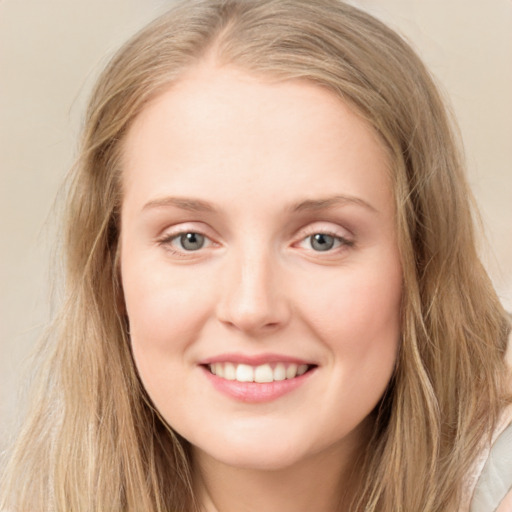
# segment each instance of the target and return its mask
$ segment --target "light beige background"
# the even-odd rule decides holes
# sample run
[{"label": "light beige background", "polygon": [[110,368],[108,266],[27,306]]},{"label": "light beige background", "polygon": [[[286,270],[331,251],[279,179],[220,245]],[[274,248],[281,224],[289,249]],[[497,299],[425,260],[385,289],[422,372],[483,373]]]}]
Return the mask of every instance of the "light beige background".
[{"label": "light beige background", "polygon": [[[139,27],[165,9],[169,2],[157,0],[0,0],[0,329],[0,451],[15,430],[14,418],[20,409],[19,389],[27,376],[26,359],[49,318],[50,254],[55,245],[55,223],[51,210],[62,179],[72,160],[86,97],[95,76],[118,45]],[[470,180],[482,211],[491,248],[484,256],[503,303],[512,310],[512,0],[359,0],[353,2],[382,18],[412,42],[439,80],[459,119],[467,151]]]}]

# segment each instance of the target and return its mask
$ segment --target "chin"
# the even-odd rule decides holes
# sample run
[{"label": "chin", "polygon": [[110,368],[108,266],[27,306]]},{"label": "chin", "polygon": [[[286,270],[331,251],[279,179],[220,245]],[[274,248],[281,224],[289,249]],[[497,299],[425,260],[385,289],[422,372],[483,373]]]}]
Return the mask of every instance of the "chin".
[{"label": "chin", "polygon": [[261,471],[277,471],[284,470],[293,466],[301,460],[301,454],[297,453],[284,456],[280,454],[262,453],[261,449],[246,453],[237,453],[207,454],[215,459],[219,463],[232,467],[246,470]]},{"label": "chin", "polygon": [[276,471],[288,468],[296,464],[308,455],[304,449],[306,443],[288,438],[284,443],[283,436],[274,435],[269,438],[256,438],[240,435],[240,440],[233,436],[228,439],[223,438],[217,443],[210,437],[208,442],[196,445],[192,443],[192,452],[203,458],[210,458],[225,465],[242,469],[265,471]]}]

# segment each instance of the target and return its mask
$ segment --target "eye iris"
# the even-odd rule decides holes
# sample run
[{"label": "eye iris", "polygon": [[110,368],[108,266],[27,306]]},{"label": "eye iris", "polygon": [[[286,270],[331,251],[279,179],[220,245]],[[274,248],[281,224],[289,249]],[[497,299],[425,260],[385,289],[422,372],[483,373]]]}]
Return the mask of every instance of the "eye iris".
[{"label": "eye iris", "polygon": [[196,233],[185,233],[180,236],[180,242],[182,246],[185,250],[192,251],[198,250],[202,248],[206,239],[203,235]]},{"label": "eye iris", "polygon": [[327,251],[333,248],[335,241],[334,237],[330,235],[319,233],[311,236],[311,245],[314,250],[319,251]]}]

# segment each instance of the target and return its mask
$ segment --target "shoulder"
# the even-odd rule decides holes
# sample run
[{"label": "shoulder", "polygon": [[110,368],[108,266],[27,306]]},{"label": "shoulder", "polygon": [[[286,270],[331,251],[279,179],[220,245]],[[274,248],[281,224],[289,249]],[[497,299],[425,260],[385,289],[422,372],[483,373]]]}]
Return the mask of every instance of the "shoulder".
[{"label": "shoulder", "polygon": [[491,448],[481,474],[477,482],[471,503],[470,512],[489,512],[497,510],[500,512],[512,512],[512,412],[512,408],[508,407],[508,423],[505,427],[499,434]]},{"label": "shoulder", "polygon": [[[509,405],[503,412],[502,416],[493,438],[493,442],[482,461],[480,474],[475,486],[470,508],[470,512],[512,512],[512,405]],[[512,370],[512,343],[510,339],[507,354],[507,360]]]},{"label": "shoulder", "polygon": [[508,492],[508,493],[500,504],[499,508],[495,511],[498,512],[512,512],[512,490]]}]

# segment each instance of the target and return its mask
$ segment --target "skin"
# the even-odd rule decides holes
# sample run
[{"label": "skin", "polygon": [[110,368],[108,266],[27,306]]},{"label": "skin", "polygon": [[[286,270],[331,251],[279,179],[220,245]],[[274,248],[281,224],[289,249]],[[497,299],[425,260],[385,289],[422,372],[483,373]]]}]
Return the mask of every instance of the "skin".
[{"label": "skin", "polygon": [[[393,373],[400,334],[401,267],[396,240],[394,203],[389,177],[389,160],[378,136],[355,112],[328,91],[309,83],[296,81],[275,83],[229,68],[206,64],[194,69],[145,108],[127,134],[124,151],[124,197],[121,215],[121,272],[135,362],[147,392],[167,422],[193,445],[196,491],[206,511],[334,511],[343,492],[350,494],[348,479],[355,459],[364,447],[371,425],[368,416],[381,397]],[[277,399],[262,403],[244,403],[220,393],[211,384],[199,362],[229,351],[252,356],[271,352],[314,362],[316,369],[300,387]],[[201,250],[187,251],[180,245],[180,233],[200,233],[207,237]],[[316,251],[310,236],[325,232],[336,238],[333,249]]]},{"label": "skin", "polygon": [[507,494],[500,504],[497,510],[497,512],[510,512],[512,509],[512,491],[511,491],[507,493]]}]

